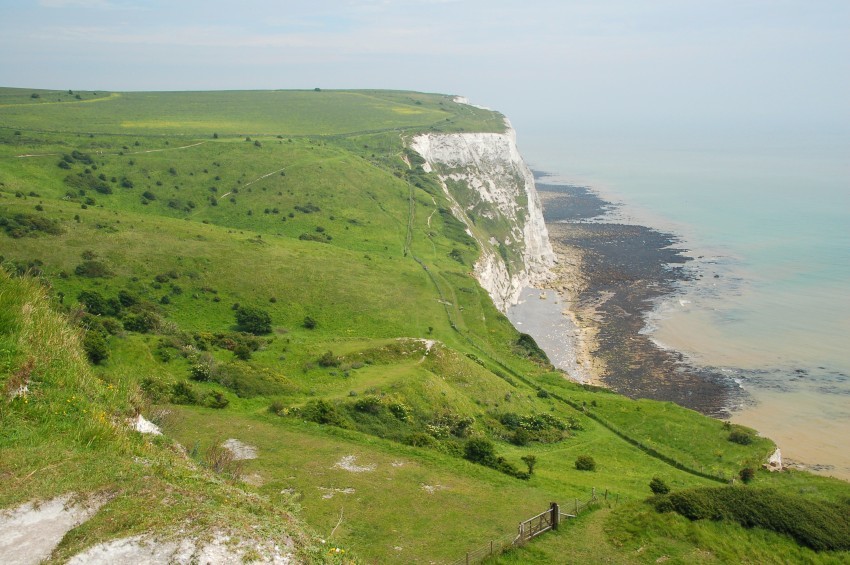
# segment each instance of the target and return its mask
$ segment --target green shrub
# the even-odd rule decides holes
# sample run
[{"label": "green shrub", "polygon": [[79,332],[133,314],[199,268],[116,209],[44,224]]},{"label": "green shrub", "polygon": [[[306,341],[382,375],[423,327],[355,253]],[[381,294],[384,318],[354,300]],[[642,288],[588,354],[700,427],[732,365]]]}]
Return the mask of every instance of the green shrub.
[{"label": "green shrub", "polygon": [[526,455],[521,457],[521,460],[527,465],[528,471],[528,475],[530,476],[532,475],[537,462],[537,459],[535,455]]},{"label": "green shrub", "polygon": [[126,330],[141,333],[147,333],[156,330],[160,325],[160,319],[158,315],[152,312],[143,310],[136,313],[128,313],[123,318],[123,325]]},{"label": "green shrub", "polygon": [[268,312],[256,307],[239,307],[235,313],[237,328],[242,331],[256,335],[269,334],[272,330],[271,317]]},{"label": "green shrub", "polygon": [[511,443],[518,446],[525,446],[530,442],[532,437],[530,432],[523,428],[518,428],[513,433],[510,438]]},{"label": "green shrub", "polygon": [[376,414],[381,411],[382,406],[381,399],[375,395],[366,395],[354,402],[354,407],[357,411],[372,414]]},{"label": "green shrub", "polygon": [[670,488],[661,478],[657,477],[653,477],[650,482],[649,486],[652,492],[657,495],[660,494],[666,494],[670,492]]},{"label": "green shrub", "polygon": [[755,469],[748,467],[740,470],[739,473],[739,479],[746,484],[751,482],[755,476]]},{"label": "green shrub", "polygon": [[464,445],[464,457],[470,461],[487,466],[493,466],[496,461],[495,448],[493,444],[485,438],[470,438]]},{"label": "green shrub", "polygon": [[140,384],[141,389],[152,403],[160,403],[169,400],[173,389],[172,388],[167,381],[159,377],[152,376],[148,376],[143,378]]},{"label": "green shrub", "polygon": [[417,447],[434,447],[440,444],[433,436],[426,433],[420,432],[414,432],[405,439],[406,444]]},{"label": "green shrub", "polygon": [[323,399],[314,401],[310,401],[302,408],[298,412],[305,420],[312,421],[321,424],[332,425],[345,428],[350,427],[342,413],[338,410],[336,406]]},{"label": "green shrub", "polygon": [[199,403],[200,396],[196,388],[189,381],[179,381],[172,386],[171,395],[171,401],[175,404],[193,405]]},{"label": "green shrub", "polygon": [[224,396],[222,392],[218,391],[212,391],[207,394],[204,398],[203,404],[209,408],[220,409],[226,408],[229,404],[229,400]]},{"label": "green shrub", "polygon": [[271,404],[268,409],[269,412],[279,416],[284,415],[287,408],[286,404],[279,400],[274,400]]},{"label": "green shrub", "polygon": [[317,321],[313,318],[309,316],[305,317],[302,324],[304,328],[309,329],[315,329],[317,325]]},{"label": "green shrub", "polygon": [[318,360],[318,364],[323,367],[338,367],[341,363],[341,359],[334,355],[332,351],[326,351]]},{"label": "green shrub", "polygon": [[250,360],[252,355],[252,349],[242,342],[233,348],[233,353],[236,358],[241,360],[246,361]]},{"label": "green shrub", "polygon": [[747,528],[760,527],[790,536],[800,544],[818,551],[850,550],[850,502],[836,503],[819,499],[807,498],[797,494],[778,490],[741,487],[713,487],[683,490],[654,499],[653,504],[659,512],[670,508],[691,520],[709,519],[734,521]]},{"label": "green shrub", "polygon": [[514,350],[521,355],[539,363],[546,364],[550,363],[548,356],[538,345],[531,335],[525,333],[521,333],[515,344]]},{"label": "green shrub", "polygon": [[585,455],[581,455],[576,458],[575,464],[575,469],[583,471],[595,471],[596,467],[596,462],[592,457]]},{"label": "green shrub", "polygon": [[106,315],[113,316],[119,313],[121,306],[116,300],[108,300],[96,291],[83,291],[78,294],[78,299],[85,307],[87,312],[96,316],[104,316]]},{"label": "green shrub", "polygon": [[83,340],[83,347],[90,362],[96,365],[100,364],[109,357],[109,349],[104,335],[98,331],[87,331]]},{"label": "green shrub", "polygon": [[74,271],[76,275],[88,278],[107,278],[113,276],[112,272],[104,263],[97,261],[91,260],[89,261],[85,261],[77,266]]},{"label": "green shrub", "polygon": [[51,235],[58,235],[64,232],[58,222],[42,216],[22,213],[18,213],[10,217],[0,216],[0,227],[4,230],[6,234],[13,238],[20,238],[26,236],[34,236],[40,233],[45,233]]},{"label": "green shrub", "polygon": [[738,429],[734,429],[729,435],[728,440],[741,445],[749,445],[753,442],[753,438],[752,434],[744,430]]},{"label": "green shrub", "polygon": [[393,416],[400,421],[405,422],[410,421],[411,417],[411,408],[402,402],[398,401],[399,402],[390,402],[387,406],[388,409]]}]

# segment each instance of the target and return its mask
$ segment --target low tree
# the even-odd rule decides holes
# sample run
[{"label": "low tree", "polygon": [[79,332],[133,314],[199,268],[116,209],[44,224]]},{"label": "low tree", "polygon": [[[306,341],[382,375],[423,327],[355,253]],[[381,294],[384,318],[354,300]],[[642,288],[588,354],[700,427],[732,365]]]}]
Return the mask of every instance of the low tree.
[{"label": "low tree", "polygon": [[537,460],[536,456],[530,454],[521,457],[521,459],[526,465],[528,469],[528,474],[530,477],[533,473],[535,465],[536,467]]}]

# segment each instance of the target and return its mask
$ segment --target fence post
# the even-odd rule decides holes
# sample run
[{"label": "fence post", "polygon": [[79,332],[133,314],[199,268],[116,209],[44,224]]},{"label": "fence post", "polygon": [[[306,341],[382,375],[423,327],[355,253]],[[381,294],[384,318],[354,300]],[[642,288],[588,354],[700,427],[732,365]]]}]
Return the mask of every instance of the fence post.
[{"label": "fence post", "polygon": [[575,506],[575,510],[574,514],[577,516],[578,514],[578,498],[574,499]]},{"label": "fence post", "polygon": [[493,553],[493,542],[491,539],[490,544],[490,554],[492,557]]},{"label": "fence post", "polygon": [[558,504],[552,501],[551,506],[551,521],[553,530],[557,530],[559,523],[560,513]]},{"label": "fence post", "polygon": [[605,492],[604,496],[606,503],[608,499],[608,489],[606,489]]},{"label": "fence post", "polygon": [[469,552],[467,552],[466,555],[466,565],[469,565],[470,561],[469,556]]},{"label": "fence post", "polygon": [[592,495],[591,499],[594,500],[596,499],[595,488],[596,487],[592,487]]}]

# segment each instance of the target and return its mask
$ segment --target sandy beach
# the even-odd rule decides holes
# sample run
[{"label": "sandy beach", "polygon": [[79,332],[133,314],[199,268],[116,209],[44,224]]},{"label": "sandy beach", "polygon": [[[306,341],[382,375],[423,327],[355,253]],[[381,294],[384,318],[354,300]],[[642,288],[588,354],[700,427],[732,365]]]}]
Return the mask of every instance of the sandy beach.
[{"label": "sandy beach", "polygon": [[706,358],[691,353],[702,350],[712,354],[712,344],[723,340],[695,331],[685,316],[649,336],[645,330],[647,316],[652,314],[656,298],[672,295],[676,281],[688,280],[686,272],[675,265],[685,263],[672,236],[639,226],[607,224],[600,220],[608,205],[589,190],[577,186],[575,191],[538,184],[552,244],[559,260],[547,289],[527,289],[522,303],[508,315],[521,331],[531,333],[556,365],[576,381],[607,387],[627,396],[670,400],[713,416],[750,426],[777,443],[788,466],[850,481],[850,453],[845,448],[850,432],[850,410],[846,395],[836,393],[825,396],[823,384],[829,382],[829,375],[812,378],[801,369],[789,376],[780,370],[747,372],[740,364],[733,370],[724,368],[742,361],[717,346],[719,363],[706,364]]}]

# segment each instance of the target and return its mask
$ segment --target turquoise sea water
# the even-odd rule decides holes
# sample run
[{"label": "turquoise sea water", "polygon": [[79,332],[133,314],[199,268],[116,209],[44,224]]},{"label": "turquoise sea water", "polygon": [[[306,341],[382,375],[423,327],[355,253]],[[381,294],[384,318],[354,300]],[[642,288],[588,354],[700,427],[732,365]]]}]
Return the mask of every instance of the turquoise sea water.
[{"label": "turquoise sea water", "polygon": [[[518,131],[519,150],[534,169],[550,172],[556,180],[591,187],[608,200],[620,205],[614,216],[625,223],[637,223],[676,233],[695,260],[689,264],[696,280],[682,284],[678,293],[659,302],[645,329],[660,345],[681,351],[700,364],[720,368],[736,378],[753,397],[751,412],[775,410],[806,410],[828,416],[841,427],[835,431],[850,438],[850,134],[784,131],[780,128],[758,134],[708,135],[693,131],[676,135],[616,134],[565,131]],[[844,466],[850,478],[850,458],[833,465]],[[805,424],[807,415],[801,412],[799,421]]]}]

